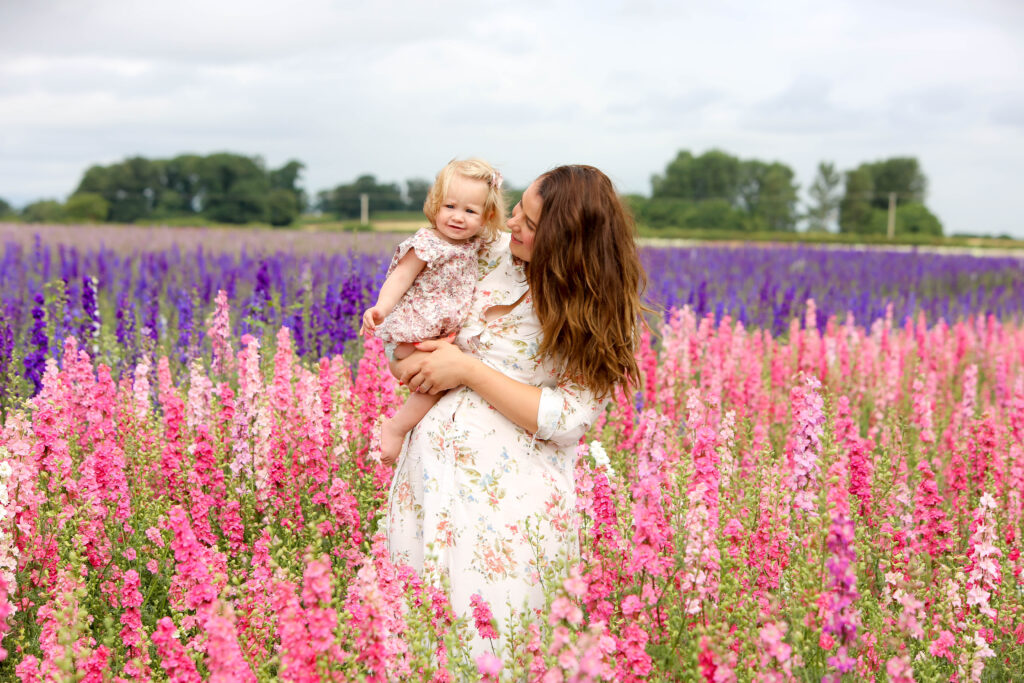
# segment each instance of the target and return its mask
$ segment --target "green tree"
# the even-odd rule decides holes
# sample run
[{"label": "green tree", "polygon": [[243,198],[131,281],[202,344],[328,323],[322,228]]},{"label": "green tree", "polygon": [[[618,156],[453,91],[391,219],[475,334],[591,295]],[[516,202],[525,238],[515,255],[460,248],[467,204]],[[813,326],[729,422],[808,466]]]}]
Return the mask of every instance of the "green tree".
[{"label": "green tree", "polygon": [[201,190],[198,197],[203,215],[217,222],[240,224],[267,221],[268,207],[269,179],[260,159],[228,153],[217,153],[206,157],[201,164]]},{"label": "green tree", "polygon": [[697,201],[709,199],[723,199],[731,203],[737,201],[742,173],[741,163],[739,159],[721,150],[713,149],[706,152],[699,157],[695,157],[687,150],[680,151],[677,156],[667,167],[664,175],[656,175],[652,177],[652,198],[679,198]]},{"label": "green tree", "polygon": [[301,173],[305,168],[304,164],[296,160],[290,160],[280,168],[269,172],[269,182],[271,190],[284,190],[291,193],[294,197],[294,201],[298,212],[304,211],[308,203],[308,199],[304,189],[299,185]]},{"label": "green tree", "polygon": [[[899,205],[896,210],[894,231],[896,235],[918,235],[941,236],[943,232],[943,228],[938,218],[933,214],[921,203],[913,202]],[[869,233],[885,235],[888,231],[888,210],[874,208]]]},{"label": "green tree", "polygon": [[872,200],[874,196],[874,182],[871,172],[862,165],[857,169],[846,173],[845,191],[839,205],[839,229],[841,233],[866,233],[871,231],[872,211]]},{"label": "green tree", "polygon": [[430,181],[418,178],[415,178],[406,180],[406,188],[407,206],[410,211],[422,211],[426,200],[427,195],[432,185]]},{"label": "green tree", "polygon": [[759,229],[765,229],[777,231],[795,231],[797,216],[798,186],[794,181],[795,175],[791,168],[779,162],[766,163],[757,160],[743,161],[741,167],[739,194],[739,207],[745,209]]},{"label": "green tree", "polygon": [[403,210],[406,206],[402,199],[398,184],[378,184],[375,175],[361,175],[352,183],[338,186],[331,190],[318,192],[318,208],[325,213],[332,213],[341,218],[359,218],[361,210],[361,194],[367,194],[369,199],[369,208],[370,212]]},{"label": "green tree", "polygon": [[290,225],[300,213],[299,201],[295,192],[282,188],[275,188],[270,191],[267,199],[268,221],[271,225],[280,227]]},{"label": "green tree", "polygon": [[198,213],[200,206],[200,199],[203,189],[203,180],[202,176],[204,160],[202,156],[191,154],[183,154],[162,163],[162,186],[156,199],[156,206],[153,213],[158,218],[193,215]]},{"label": "green tree", "polygon": [[12,206],[4,199],[0,198],[0,219],[5,219],[10,218],[16,215],[16,212]]},{"label": "green tree", "polygon": [[833,162],[819,162],[816,177],[809,190],[812,203],[807,212],[808,224],[808,232],[827,232],[839,208],[840,198],[838,191],[842,179]]},{"label": "green tree", "polygon": [[31,203],[24,207],[22,211],[22,217],[26,222],[35,223],[53,223],[62,222],[66,217],[63,205],[59,202],[55,200],[41,200]]},{"label": "green tree", "polygon": [[943,235],[943,227],[940,220],[928,209],[922,203],[910,202],[898,207],[896,213],[896,229],[898,234],[915,234],[939,236]]},{"label": "green tree", "polygon": [[93,166],[88,169],[78,187],[73,194],[86,193],[94,193],[103,197],[109,204],[108,219],[117,222],[131,222],[141,218],[149,218],[152,214],[159,194],[163,187],[162,180],[163,171],[161,165],[143,157],[133,157],[107,167]]},{"label": "green tree", "polygon": [[898,203],[911,202],[924,203],[927,186],[927,180],[922,171],[916,158],[910,157],[896,157],[862,165],[872,176],[875,194],[871,204],[876,208],[888,210],[889,194],[896,193]]},{"label": "green tree", "polygon": [[[847,172],[845,193],[840,203],[840,232],[886,234],[890,195],[895,194],[898,214],[901,207],[909,203],[923,205],[927,187],[927,181],[916,158],[910,157],[895,157],[889,159],[861,164],[856,170]],[[907,216],[920,215],[915,208]],[[925,231],[935,229],[929,223]],[[875,212],[882,213],[881,219]]]},{"label": "green tree", "polygon": [[[712,149],[697,157],[686,150],[680,151],[662,175],[652,176],[652,195],[650,204],[640,208],[646,223],[653,227],[673,225],[686,227],[743,230],[765,229],[791,231],[795,229],[797,217],[797,186],[794,181],[795,175],[791,168],[779,162],[768,163],[757,160],[742,160],[721,150]],[[704,202],[715,202],[705,208]]]},{"label": "green tree", "polygon": [[86,192],[81,192],[73,195],[66,202],[64,208],[67,218],[74,221],[97,222],[107,221],[110,209],[110,204],[100,193]]}]

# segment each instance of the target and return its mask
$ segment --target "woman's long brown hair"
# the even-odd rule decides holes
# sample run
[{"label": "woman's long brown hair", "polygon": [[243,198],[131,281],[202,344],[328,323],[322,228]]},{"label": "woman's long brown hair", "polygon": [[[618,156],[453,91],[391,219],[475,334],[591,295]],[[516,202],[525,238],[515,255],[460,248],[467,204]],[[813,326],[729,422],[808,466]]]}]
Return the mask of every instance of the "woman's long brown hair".
[{"label": "woman's long brown hair", "polygon": [[543,331],[539,353],[559,359],[566,377],[580,381],[602,398],[609,395],[617,384],[638,384],[639,376],[635,353],[646,308],[640,300],[647,280],[637,252],[634,220],[623,205],[609,178],[595,167],[580,165],[558,167],[542,175],[537,181],[542,207],[527,273],[535,309]]}]

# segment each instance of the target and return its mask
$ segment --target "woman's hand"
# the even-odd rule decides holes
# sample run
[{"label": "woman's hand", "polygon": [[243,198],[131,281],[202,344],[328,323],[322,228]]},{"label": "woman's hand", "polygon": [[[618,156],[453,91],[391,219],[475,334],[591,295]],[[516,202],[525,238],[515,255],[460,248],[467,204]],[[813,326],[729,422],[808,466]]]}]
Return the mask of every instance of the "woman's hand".
[{"label": "woman's hand", "polygon": [[417,350],[429,353],[415,353],[408,358],[396,364],[397,378],[413,391],[435,394],[463,385],[475,359],[465,354],[450,342],[443,340],[427,340],[416,345]]}]

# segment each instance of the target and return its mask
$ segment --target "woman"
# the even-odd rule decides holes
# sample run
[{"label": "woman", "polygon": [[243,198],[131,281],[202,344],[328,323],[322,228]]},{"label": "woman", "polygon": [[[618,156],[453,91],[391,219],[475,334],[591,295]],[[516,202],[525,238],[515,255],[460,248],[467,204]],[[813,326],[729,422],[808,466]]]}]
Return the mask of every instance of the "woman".
[{"label": "woman", "polygon": [[[578,556],[574,475],[575,445],[604,408],[615,386],[639,377],[634,355],[643,308],[639,295],[646,281],[634,243],[634,225],[607,176],[592,166],[560,166],[530,184],[507,222],[509,231],[481,253],[479,278],[471,311],[454,344],[431,340],[417,346],[424,351],[394,365],[395,374],[413,390],[433,393],[450,390],[411,433],[396,466],[385,525],[393,561],[410,564],[434,582],[446,578],[453,607],[462,615],[471,615],[471,595],[480,594],[490,606],[506,639],[508,617],[519,610],[543,607],[544,597],[539,577],[559,558]],[[478,639],[473,643],[475,654],[491,647]]]}]

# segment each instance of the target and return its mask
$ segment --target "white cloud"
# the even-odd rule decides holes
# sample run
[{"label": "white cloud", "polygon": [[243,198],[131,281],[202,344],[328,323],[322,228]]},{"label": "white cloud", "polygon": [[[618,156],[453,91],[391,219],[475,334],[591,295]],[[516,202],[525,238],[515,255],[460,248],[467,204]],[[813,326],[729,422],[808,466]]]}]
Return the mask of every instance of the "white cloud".
[{"label": "white cloud", "polygon": [[418,2],[399,0],[365,3],[318,0],[295,3],[188,0],[168,5],[111,0],[68,1],[5,5],[0,23],[0,195],[17,203],[72,192],[86,166],[138,154],[155,157],[228,150],[263,156],[272,167],[295,157],[307,163],[306,184],[311,193],[368,172],[388,181],[430,176],[452,156],[481,155],[494,161],[518,185],[557,163],[580,161],[600,165],[627,191],[648,192],[650,179],[681,149],[721,148],[741,157],[784,161],[806,187],[819,160],[834,160],[841,169],[893,155],[918,155],[932,183],[929,202],[951,231],[1024,232],[1013,198],[1024,171],[1024,6],[1012,0],[764,1],[727,0],[707,5],[656,0]]}]

